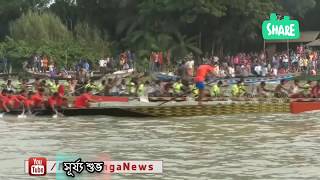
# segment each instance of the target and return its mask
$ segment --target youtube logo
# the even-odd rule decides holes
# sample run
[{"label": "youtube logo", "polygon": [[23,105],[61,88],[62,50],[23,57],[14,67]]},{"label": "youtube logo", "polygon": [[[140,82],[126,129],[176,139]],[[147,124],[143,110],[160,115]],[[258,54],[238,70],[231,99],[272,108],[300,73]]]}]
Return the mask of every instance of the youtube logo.
[{"label": "youtube logo", "polygon": [[43,157],[31,157],[30,159],[29,157],[28,164],[29,175],[32,176],[44,176],[46,175],[47,167],[47,159]]}]

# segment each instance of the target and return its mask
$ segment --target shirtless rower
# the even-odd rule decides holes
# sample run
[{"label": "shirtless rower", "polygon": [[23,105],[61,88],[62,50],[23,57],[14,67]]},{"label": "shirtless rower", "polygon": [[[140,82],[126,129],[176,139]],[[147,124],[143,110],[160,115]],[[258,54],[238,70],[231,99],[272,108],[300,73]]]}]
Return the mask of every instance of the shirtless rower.
[{"label": "shirtless rower", "polygon": [[266,88],[266,84],[263,80],[257,88],[257,96],[264,97],[268,97],[270,92],[274,92],[273,91]]},{"label": "shirtless rower", "polygon": [[279,82],[281,83],[279,84],[275,87],[274,94],[275,97],[278,98],[288,97],[288,89],[285,88],[285,86],[287,82],[287,81],[283,79]]},{"label": "shirtless rower", "polygon": [[314,98],[320,98],[320,80],[318,80],[316,85],[312,88],[311,92],[311,96]]},{"label": "shirtless rower", "polygon": [[299,80],[294,80],[293,84],[290,86],[289,91],[290,94],[289,95],[290,98],[299,98],[304,97],[303,93],[300,89],[304,88],[303,87],[299,85]]}]

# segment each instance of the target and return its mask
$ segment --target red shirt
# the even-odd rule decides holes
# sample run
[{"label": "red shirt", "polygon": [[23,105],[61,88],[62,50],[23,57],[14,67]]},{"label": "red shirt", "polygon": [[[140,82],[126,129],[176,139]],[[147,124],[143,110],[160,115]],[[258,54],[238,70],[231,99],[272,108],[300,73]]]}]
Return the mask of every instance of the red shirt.
[{"label": "red shirt", "polygon": [[65,90],[64,85],[59,85],[58,90],[58,92],[60,96],[64,96],[65,92]]},{"label": "red shirt", "polygon": [[2,95],[0,92],[0,100],[1,100],[3,104],[7,104],[10,103],[10,98],[6,95]]},{"label": "red shirt", "polygon": [[62,107],[64,103],[64,99],[60,96],[54,97],[56,96],[51,96],[48,100],[49,105],[52,107],[56,105],[56,106],[61,107]]},{"label": "red shirt", "polygon": [[82,94],[83,95],[77,97],[74,102],[74,107],[77,108],[86,108],[89,100],[93,97],[92,96],[90,93],[86,93]]},{"label": "red shirt", "polygon": [[31,98],[32,101],[34,106],[38,107],[39,106],[43,103],[44,99],[43,95],[40,95],[39,93],[35,93],[37,94],[34,94]]},{"label": "red shirt", "polygon": [[8,104],[9,103],[9,99],[6,95],[2,95],[0,92],[0,101],[3,103],[0,104],[0,108],[3,109],[3,104]]},{"label": "red shirt", "polygon": [[208,73],[213,72],[215,69],[215,67],[208,65],[200,65],[197,70],[196,76],[195,79],[196,82],[203,82]]},{"label": "red shirt", "polygon": [[10,104],[12,104],[15,109],[18,109],[20,106],[20,100],[16,97],[18,96],[12,95],[8,97],[9,99]]},{"label": "red shirt", "polygon": [[26,97],[22,95],[16,95],[16,97],[19,101],[24,103],[24,106],[29,107],[31,103],[31,100],[30,100]]}]

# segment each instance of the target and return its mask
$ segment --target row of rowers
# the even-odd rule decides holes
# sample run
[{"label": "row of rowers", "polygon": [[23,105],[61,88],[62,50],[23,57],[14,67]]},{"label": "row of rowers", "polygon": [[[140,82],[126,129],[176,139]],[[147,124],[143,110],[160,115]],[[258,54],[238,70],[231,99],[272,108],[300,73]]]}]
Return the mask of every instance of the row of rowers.
[{"label": "row of rowers", "polygon": [[[250,97],[256,96],[265,97],[271,97],[273,96],[277,98],[287,97],[296,98],[309,97],[316,98],[320,98],[320,81],[315,82],[309,81],[305,83],[301,83],[297,80],[292,81],[282,80],[276,86],[272,86],[268,87],[265,82],[261,82],[258,86],[255,85],[245,86],[243,80],[239,80],[237,83],[231,86],[231,91],[230,95],[235,97],[239,97],[243,96]],[[228,87],[228,84],[225,85],[220,81],[212,86],[210,84],[206,84],[205,80],[207,76],[216,76],[216,67],[209,64],[205,64],[199,66],[197,70],[195,81],[196,87],[199,91],[199,104],[201,104],[202,96],[208,96],[209,93],[212,96],[224,96],[228,95],[223,93],[228,91],[220,89],[223,87]],[[210,87],[206,89],[206,85]]]},{"label": "row of rowers", "polygon": [[[320,81],[314,82],[310,81],[303,83],[298,80],[289,81],[287,80],[281,80],[279,84],[274,84],[267,85],[265,81],[257,85],[248,85],[244,84],[243,80],[239,80],[236,84],[230,86],[220,81],[214,84],[207,84],[204,90],[204,96],[219,97],[233,96],[234,97],[250,97],[254,96],[263,97],[272,97],[281,98],[285,97],[296,98],[308,97],[309,98],[313,97],[316,98],[320,97]],[[173,91],[175,95],[186,95],[188,91],[187,89],[181,81],[179,81],[173,84]],[[198,88],[192,85],[192,92],[194,96],[198,96],[199,92]]]},{"label": "row of rowers", "polygon": [[[42,81],[38,84],[37,80],[31,84],[26,84],[22,83],[20,86],[19,91],[14,91],[15,87],[11,84],[11,80],[8,80],[6,85],[4,85],[3,89],[0,94],[0,109],[5,112],[9,112],[13,110],[24,109],[22,110],[30,113],[35,109],[43,109],[48,108],[55,112],[57,108],[66,107],[70,106],[68,102],[68,98],[65,95],[65,84],[59,84],[59,80],[55,82],[56,88],[54,92],[49,94],[45,91],[50,88],[44,84],[44,81]],[[77,108],[84,108],[88,107],[88,102],[96,102],[92,98],[92,94],[91,92],[92,90],[89,86],[84,93],[79,96],[75,97],[73,103],[72,107]],[[30,90],[31,85],[35,91]]]}]

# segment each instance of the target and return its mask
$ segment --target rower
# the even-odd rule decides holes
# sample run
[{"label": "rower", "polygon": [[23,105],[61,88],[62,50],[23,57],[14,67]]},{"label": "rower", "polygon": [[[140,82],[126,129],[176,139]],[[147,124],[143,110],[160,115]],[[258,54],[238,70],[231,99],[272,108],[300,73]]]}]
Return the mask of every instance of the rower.
[{"label": "rower", "polygon": [[211,75],[216,75],[216,67],[206,64],[202,64],[204,65],[200,65],[197,70],[195,80],[196,86],[199,90],[199,94],[198,103],[200,105],[202,105],[202,99],[204,95],[205,85],[204,81],[205,81],[206,76],[210,74]]},{"label": "rower", "polygon": [[307,83],[303,85],[302,89],[303,87],[303,93],[304,97],[310,97],[310,96],[312,89],[312,81],[308,80],[310,81],[307,81]]},{"label": "rower", "polygon": [[[20,101],[20,105],[21,103],[24,111],[25,111],[26,108],[27,110],[29,115],[30,113],[31,115],[31,111],[30,104],[31,106],[31,101],[28,97],[28,95],[26,91],[25,90],[21,90],[19,94],[20,95],[16,95],[17,99]],[[24,114],[24,112],[22,113]]]},{"label": "rower", "polygon": [[7,105],[9,102],[9,98],[7,96],[7,90],[5,89],[3,89],[0,95],[0,99],[2,108],[2,110],[6,112],[10,112],[10,111]]},{"label": "rower", "polygon": [[45,107],[44,101],[45,103],[44,97],[45,99],[44,94],[44,90],[43,88],[39,88],[37,92],[31,96],[31,106],[34,108],[40,108],[44,109]]},{"label": "rower", "polygon": [[218,83],[213,85],[210,91],[210,95],[213,97],[217,97],[221,96],[221,87],[223,83],[221,82],[223,81],[218,81]]},{"label": "rower", "polygon": [[194,98],[198,98],[199,94],[199,89],[197,88],[196,87],[194,83],[192,86],[191,84],[190,90],[191,88],[192,95]]},{"label": "rower", "polygon": [[242,80],[240,80],[237,82],[238,83],[232,86],[231,91],[232,96],[239,97],[244,96],[246,94],[246,90],[244,86],[244,84]]},{"label": "rower", "polygon": [[311,92],[311,96],[314,98],[319,98],[320,96],[320,80],[318,80],[316,85],[312,88]]},{"label": "rower", "polygon": [[127,86],[128,86],[129,94],[129,95],[134,96],[136,95],[136,91],[137,87],[136,89],[136,84],[134,80],[135,79],[131,79],[131,80]]},{"label": "rower", "polygon": [[41,87],[41,83],[40,78],[35,78],[35,80],[32,84],[34,88],[35,92],[37,90],[39,90],[37,89]]},{"label": "rower", "polygon": [[103,91],[106,85],[106,81],[107,80],[103,79],[100,84],[97,85],[97,89],[99,93],[97,94],[101,95],[104,95],[104,92]]},{"label": "rower", "polygon": [[51,110],[57,114],[57,108],[60,109],[64,106],[67,106],[66,100],[67,99],[62,96],[61,95],[61,94],[57,92],[56,91],[53,95],[48,98],[48,104]]},{"label": "rower", "polygon": [[150,82],[148,81],[144,82],[146,83],[141,83],[139,86],[137,91],[138,97],[147,97],[149,92],[150,86]]},{"label": "rower", "polygon": [[114,87],[116,84],[118,80],[117,76],[116,78],[112,79],[113,78],[108,78],[108,80],[106,86],[104,88],[104,95],[107,96],[113,95],[113,92],[112,92],[115,87]]},{"label": "rower", "polygon": [[178,81],[173,84],[173,86],[174,94],[179,96],[180,95],[182,94],[183,89],[183,85],[181,79],[178,80]]},{"label": "rower", "polygon": [[74,102],[74,107],[77,108],[88,108],[89,106],[89,102],[96,102],[92,97],[92,90],[91,88],[87,88],[86,91],[86,93],[84,93],[76,98]]},{"label": "rower", "polygon": [[8,101],[6,102],[7,104],[6,103],[7,107],[9,107],[11,109],[19,109],[20,107],[20,101],[17,97],[17,96],[14,95],[13,90],[7,90],[7,95]]},{"label": "rower", "polygon": [[89,80],[85,86],[85,89],[90,88],[93,90],[98,90],[97,86],[96,86],[94,81],[93,80]]},{"label": "rower", "polygon": [[122,79],[120,84],[119,84],[117,88],[118,88],[119,92],[119,95],[122,96],[128,96],[129,94],[127,89],[126,80],[124,79]]},{"label": "rower", "polygon": [[257,95],[263,97],[267,97],[270,95],[268,93],[273,91],[271,90],[266,89],[266,84],[263,80],[257,88]]},{"label": "rower", "polygon": [[22,81],[18,84],[18,88],[16,88],[20,90],[18,91],[25,90],[27,91],[28,89],[28,80],[26,79],[21,79],[18,81]]},{"label": "rower", "polygon": [[299,85],[299,80],[295,79],[297,80],[294,80],[293,84],[291,85],[289,89],[290,95],[289,94],[290,98],[300,98],[304,96],[302,92],[301,93],[300,88],[304,88],[303,87]]},{"label": "rower", "polygon": [[279,82],[281,83],[279,84],[275,87],[274,94],[275,97],[278,98],[288,97],[288,91],[285,87],[285,86],[287,82],[285,79],[283,79]]}]

